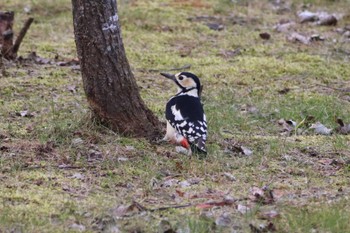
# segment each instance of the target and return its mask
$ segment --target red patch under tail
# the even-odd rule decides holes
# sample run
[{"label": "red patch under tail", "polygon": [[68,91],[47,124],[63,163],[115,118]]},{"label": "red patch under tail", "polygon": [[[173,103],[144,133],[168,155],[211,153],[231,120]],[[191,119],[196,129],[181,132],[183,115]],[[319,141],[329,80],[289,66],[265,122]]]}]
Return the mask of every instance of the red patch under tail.
[{"label": "red patch under tail", "polygon": [[190,147],[190,145],[187,139],[185,138],[183,138],[180,143],[182,147],[186,148],[187,149],[191,148]]}]

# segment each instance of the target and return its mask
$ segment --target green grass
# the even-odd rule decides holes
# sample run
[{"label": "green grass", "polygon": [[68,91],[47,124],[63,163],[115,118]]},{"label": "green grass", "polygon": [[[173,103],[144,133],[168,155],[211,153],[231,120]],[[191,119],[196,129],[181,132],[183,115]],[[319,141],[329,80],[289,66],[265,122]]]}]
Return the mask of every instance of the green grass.
[{"label": "green grass", "polygon": [[[329,128],[336,128],[336,117],[350,124],[349,93],[339,88],[349,88],[350,71],[348,67],[350,43],[334,30],[350,24],[347,8],[348,1],[311,0],[307,1],[290,1],[290,11],[278,15],[270,1],[216,1],[212,0],[170,1],[119,1],[119,13],[124,43],[129,61],[141,90],[142,97],[154,113],[163,121],[165,101],[176,92],[173,84],[152,70],[164,71],[190,64],[190,71],[198,75],[204,85],[203,102],[209,125],[208,158],[201,159],[176,153],[173,145],[158,145],[143,139],[125,138],[104,127],[91,114],[84,95],[80,73],[68,67],[27,63],[7,64],[6,69],[8,75],[0,78],[0,232],[77,232],[82,229],[87,232],[119,230],[123,232],[156,232],[162,219],[168,221],[173,229],[183,232],[251,232],[250,224],[256,227],[272,223],[279,232],[349,232],[349,205],[347,200],[349,192],[349,136],[335,134],[328,136],[316,135],[307,127],[318,120]],[[0,8],[16,11],[15,29],[17,33],[27,17],[31,16],[36,19],[24,40],[19,55],[25,57],[34,50],[39,56],[53,60],[58,56],[60,60],[70,60],[76,57],[70,1],[22,1],[3,1]],[[304,7],[311,11],[325,11],[345,14],[336,27],[321,27],[310,24],[297,24],[295,31],[308,35],[318,33],[326,37],[326,41],[304,45],[286,40],[287,34],[275,32],[273,28],[282,18],[297,21],[296,13]],[[131,205],[133,200],[150,209],[191,203],[193,207],[139,213],[133,209],[128,217],[119,217],[118,207]],[[275,193],[274,202],[270,204],[254,202],[250,192],[252,187],[265,187]],[[302,122],[299,126],[305,133],[295,131],[282,135],[278,120],[282,118]],[[212,201],[221,202],[227,195],[237,200],[230,206],[217,206],[207,209],[196,206]],[[232,221],[227,226],[215,225],[222,213],[228,213]],[[209,22],[224,24],[224,30],[215,32],[205,25]],[[264,213],[273,210],[278,211],[279,217],[266,220]],[[251,156],[242,155],[237,150],[241,145],[253,151]],[[258,37],[261,32],[271,33],[271,39],[266,41]],[[241,213],[237,208],[240,204],[251,209],[246,213]],[[181,186],[179,182],[199,180],[189,186]],[[215,17],[202,20],[188,20],[200,16]],[[231,57],[226,54],[238,49],[240,53]],[[22,9],[30,5],[30,15],[25,14]],[[229,180],[226,173],[233,175],[236,181]],[[28,111],[26,116],[21,116],[22,111]],[[173,179],[172,185],[164,186]]]},{"label": "green grass", "polygon": [[330,232],[338,233],[343,232],[347,232],[349,223],[349,212],[343,209],[343,202],[336,204],[328,204],[321,206],[313,206],[305,207],[298,209],[293,208],[288,211],[284,216],[286,220],[285,225],[283,232],[309,232],[313,231]]}]

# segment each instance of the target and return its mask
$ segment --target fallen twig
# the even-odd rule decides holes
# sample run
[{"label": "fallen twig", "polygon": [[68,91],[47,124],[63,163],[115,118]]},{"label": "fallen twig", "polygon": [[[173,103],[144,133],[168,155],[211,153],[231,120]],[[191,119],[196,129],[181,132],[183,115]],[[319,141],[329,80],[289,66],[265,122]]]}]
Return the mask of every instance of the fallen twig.
[{"label": "fallen twig", "polygon": [[86,169],[95,168],[95,166],[83,166],[85,167],[81,166],[67,165],[49,166],[36,165],[32,166],[25,166],[22,168],[26,170],[43,169],[51,167],[52,168],[65,169],[69,170],[70,169],[74,170],[75,169]]},{"label": "fallen twig", "polygon": [[150,211],[148,212],[162,211],[170,209],[172,209],[185,208],[193,206],[194,205],[190,203],[182,205],[167,206],[161,207],[150,209],[146,207],[143,206],[139,203],[134,200],[133,203],[133,205],[137,207],[140,211]]}]

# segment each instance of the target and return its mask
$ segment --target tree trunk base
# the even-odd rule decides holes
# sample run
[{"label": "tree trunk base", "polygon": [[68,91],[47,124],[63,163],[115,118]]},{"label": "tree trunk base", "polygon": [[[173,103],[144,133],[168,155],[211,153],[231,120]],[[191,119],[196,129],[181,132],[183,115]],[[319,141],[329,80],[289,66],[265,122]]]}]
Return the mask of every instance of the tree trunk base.
[{"label": "tree trunk base", "polygon": [[162,128],[161,124],[157,118],[147,107],[141,98],[139,92],[136,82],[128,62],[122,40],[121,33],[117,11],[116,1],[110,0],[93,1],[95,0],[77,1],[72,1],[75,39],[80,63],[84,88],[88,102],[95,115],[105,123],[113,130],[124,136],[145,137],[151,139],[159,138],[162,133]]}]

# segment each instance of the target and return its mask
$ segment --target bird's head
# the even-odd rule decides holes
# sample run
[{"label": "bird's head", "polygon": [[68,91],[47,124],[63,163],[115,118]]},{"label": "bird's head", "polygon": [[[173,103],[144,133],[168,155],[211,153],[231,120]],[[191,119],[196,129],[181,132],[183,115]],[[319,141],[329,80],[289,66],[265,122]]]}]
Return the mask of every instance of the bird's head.
[{"label": "bird's head", "polygon": [[174,75],[165,73],[162,73],[160,74],[167,78],[173,80],[178,87],[178,93],[184,92],[182,93],[184,93],[196,90],[196,93],[200,96],[202,90],[202,86],[198,77],[192,73],[188,72],[182,72]]}]

